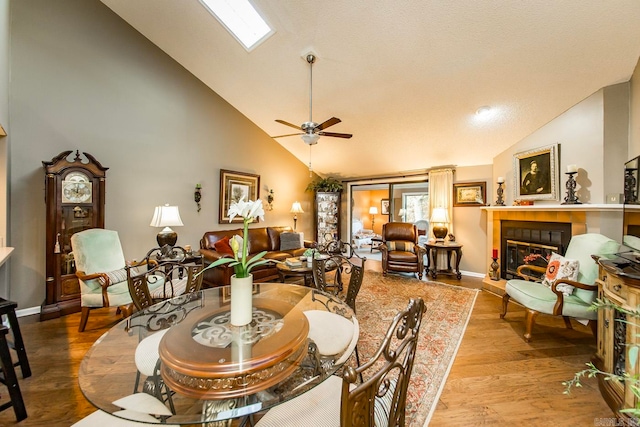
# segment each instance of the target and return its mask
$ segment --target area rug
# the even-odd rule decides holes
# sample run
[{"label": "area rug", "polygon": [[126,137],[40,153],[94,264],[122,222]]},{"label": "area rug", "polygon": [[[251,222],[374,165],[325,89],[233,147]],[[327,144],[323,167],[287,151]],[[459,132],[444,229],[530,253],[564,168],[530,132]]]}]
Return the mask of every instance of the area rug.
[{"label": "area rug", "polygon": [[399,310],[406,308],[410,298],[423,298],[426,308],[422,321],[414,365],[408,392],[406,410],[406,425],[415,427],[426,426],[435,408],[460,344],[476,299],[478,290],[471,289],[435,282],[427,282],[412,278],[389,274],[385,276],[375,271],[366,271],[362,287],[357,298],[357,317],[361,327],[361,334],[358,344],[361,364],[375,353],[393,318]]}]

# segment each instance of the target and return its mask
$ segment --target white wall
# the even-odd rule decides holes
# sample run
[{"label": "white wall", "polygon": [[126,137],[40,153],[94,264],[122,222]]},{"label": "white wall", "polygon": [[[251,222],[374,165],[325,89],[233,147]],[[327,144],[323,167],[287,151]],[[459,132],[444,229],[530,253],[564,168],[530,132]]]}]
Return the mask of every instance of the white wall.
[{"label": "white wall", "polygon": [[[267,188],[273,188],[275,195],[274,210],[266,214],[264,225],[293,225],[290,205],[299,199],[305,212],[313,212],[312,194],[303,192],[311,179],[305,166],[227,103],[97,0],[21,0],[11,2],[11,165],[12,169],[10,206],[11,244],[17,248],[11,260],[11,299],[18,301],[20,308],[40,306],[45,296],[45,217],[43,160],[50,160],[64,150],[86,151],[107,167],[106,202],[106,227],[119,232],[127,259],[140,258],[155,245],[155,236],[159,230],[149,226],[154,206],[165,203],[178,204],[185,227],[177,227],[178,244],[198,247],[200,237],[208,230],[235,228],[239,225],[218,224],[219,172],[223,168],[261,175],[261,197],[266,200]],[[313,215],[299,215],[298,229],[313,237]],[[193,195],[196,183],[202,184],[202,211],[197,213]]]},{"label": "white wall", "polygon": [[599,90],[527,137],[516,143],[494,158],[493,183],[499,175],[506,177],[505,192],[505,205],[511,205],[514,200],[514,189],[517,184],[515,179],[514,154],[555,143],[559,143],[559,185],[558,189],[559,201],[535,201],[536,204],[559,204],[566,194],[566,167],[569,163],[578,165],[580,174],[576,175],[577,187],[577,194],[583,203],[605,203],[606,195],[612,192],[621,193],[623,183],[622,166],[627,158],[626,148],[627,143],[628,115],[627,109],[629,92],[627,82]]},{"label": "white wall", "polygon": [[[460,266],[461,271],[475,273],[482,276],[488,271],[489,259],[490,254],[486,253],[487,224],[486,213],[478,206],[470,206],[466,207],[453,207],[454,228],[456,241],[463,244],[463,255]],[[485,181],[487,185],[487,204],[495,204],[496,192],[492,190],[492,164],[468,167],[457,167],[455,173],[455,183]]]},{"label": "white wall", "polygon": [[[8,151],[10,136],[9,113],[9,77],[10,29],[10,9],[9,0],[0,0],[0,123],[9,136],[4,137],[0,136],[0,245],[4,245],[7,240],[7,183],[9,174],[8,157]],[[0,297],[8,298],[9,293],[9,264],[4,264],[0,269]]]},{"label": "white wall", "polygon": [[631,111],[629,127],[629,147],[627,160],[640,155],[640,58],[630,80],[630,109]]}]

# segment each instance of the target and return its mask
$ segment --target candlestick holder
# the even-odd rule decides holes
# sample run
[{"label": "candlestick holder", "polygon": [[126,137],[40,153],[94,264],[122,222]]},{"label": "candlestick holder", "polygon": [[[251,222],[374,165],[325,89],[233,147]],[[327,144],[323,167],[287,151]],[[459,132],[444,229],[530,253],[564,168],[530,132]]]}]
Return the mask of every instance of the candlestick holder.
[{"label": "candlestick holder", "polygon": [[496,206],[504,206],[504,198],[503,200],[504,189],[502,188],[503,184],[502,182],[498,182]]},{"label": "candlestick holder", "polygon": [[492,258],[493,262],[490,265],[491,270],[489,273],[491,281],[492,280],[497,281],[500,279],[499,266],[498,261],[497,263],[498,258]]},{"label": "candlestick holder", "polygon": [[573,176],[578,172],[566,172],[566,175],[569,175],[566,185],[567,194],[562,205],[577,204],[582,204],[578,199],[578,198],[575,194],[576,182]]}]

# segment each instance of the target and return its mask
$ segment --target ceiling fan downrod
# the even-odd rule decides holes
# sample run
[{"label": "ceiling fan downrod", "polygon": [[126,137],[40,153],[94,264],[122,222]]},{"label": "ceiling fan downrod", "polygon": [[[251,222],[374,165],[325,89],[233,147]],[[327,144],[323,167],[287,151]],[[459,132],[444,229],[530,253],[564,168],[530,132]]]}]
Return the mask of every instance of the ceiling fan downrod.
[{"label": "ceiling fan downrod", "polygon": [[313,80],[313,76],[312,69],[316,59],[315,55],[311,54],[308,54],[306,58],[307,61],[310,65],[310,79],[309,83],[310,87],[309,91],[310,95],[309,100],[310,98],[309,105],[309,123],[312,123],[312,96]]}]

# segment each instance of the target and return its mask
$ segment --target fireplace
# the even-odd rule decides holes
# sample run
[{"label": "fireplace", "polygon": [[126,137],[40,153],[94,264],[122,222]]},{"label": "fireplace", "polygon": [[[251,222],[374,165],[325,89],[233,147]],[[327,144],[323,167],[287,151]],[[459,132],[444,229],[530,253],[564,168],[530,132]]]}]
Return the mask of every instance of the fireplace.
[{"label": "fireplace", "polygon": [[[564,255],[572,235],[571,223],[555,222],[521,221],[504,220],[499,222],[501,227],[501,243],[500,248],[501,254],[501,277],[507,280],[516,277],[516,271],[518,266],[525,264],[524,259],[527,255],[538,254],[545,258],[555,252]],[[547,265],[543,260],[539,260],[533,264],[544,266]]]}]

